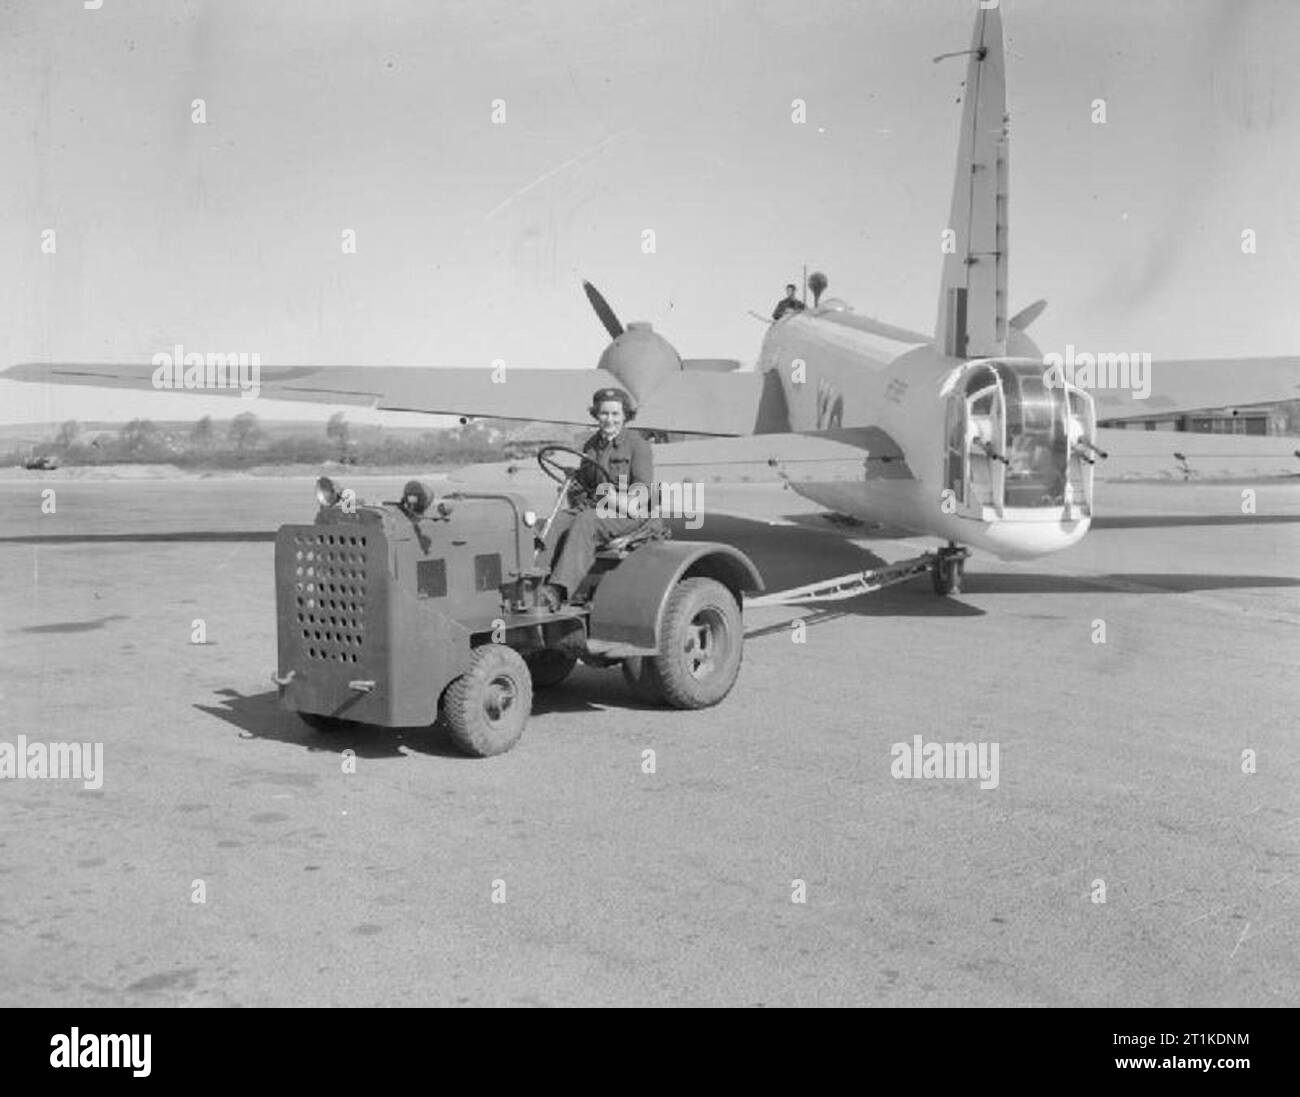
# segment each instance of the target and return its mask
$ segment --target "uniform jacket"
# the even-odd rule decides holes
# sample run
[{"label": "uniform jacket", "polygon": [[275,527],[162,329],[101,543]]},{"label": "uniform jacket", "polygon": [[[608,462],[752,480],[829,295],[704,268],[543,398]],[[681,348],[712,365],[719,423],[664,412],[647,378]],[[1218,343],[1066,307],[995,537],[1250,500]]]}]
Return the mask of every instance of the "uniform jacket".
[{"label": "uniform jacket", "polygon": [[[620,478],[626,477],[626,485],[642,484],[648,489],[653,489],[654,475],[652,446],[636,431],[625,426],[612,441],[607,442],[599,430],[584,443],[582,451],[609,473],[616,488],[620,486]],[[586,487],[593,489],[602,481],[595,471],[584,465],[578,477]]]}]

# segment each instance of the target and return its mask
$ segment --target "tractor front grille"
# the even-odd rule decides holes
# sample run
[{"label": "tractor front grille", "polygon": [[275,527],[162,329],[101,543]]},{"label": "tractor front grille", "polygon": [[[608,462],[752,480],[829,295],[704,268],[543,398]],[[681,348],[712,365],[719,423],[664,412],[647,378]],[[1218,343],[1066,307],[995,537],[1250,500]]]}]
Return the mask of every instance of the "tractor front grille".
[{"label": "tractor front grille", "polygon": [[367,646],[366,619],[369,562],[368,541],[382,539],[370,534],[355,531],[337,532],[315,529],[310,532],[298,531],[292,537],[294,610],[300,642],[299,649],[308,660],[340,664],[356,664],[364,658]]}]

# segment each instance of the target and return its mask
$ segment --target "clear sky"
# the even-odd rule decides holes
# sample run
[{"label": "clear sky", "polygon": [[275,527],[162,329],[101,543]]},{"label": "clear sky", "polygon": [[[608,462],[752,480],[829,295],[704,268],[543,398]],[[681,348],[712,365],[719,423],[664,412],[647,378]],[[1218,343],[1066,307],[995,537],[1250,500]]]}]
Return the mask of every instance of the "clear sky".
[{"label": "clear sky", "polygon": [[[78,0],[0,0],[0,361],[139,361],[169,348],[259,352],[264,363],[593,366],[607,339],[579,289],[583,276],[595,281],[624,320],[650,319],[684,355],[755,358],[764,329],[745,312],[767,312],[805,262],[862,313],[932,331],[943,230],[948,212],[964,61],[930,58],[967,47],[976,0],[828,0],[736,3],[476,0],[108,0],[91,12]],[[1290,0],[1003,0],[1012,132],[1010,285],[1013,310],[1045,295],[1051,305],[1032,330],[1039,344],[1193,357],[1300,353],[1300,65],[1300,4]],[[0,382],[0,420],[200,415],[196,403],[40,393]],[[793,99],[807,101],[807,123],[791,123]],[[1257,233],[1257,254],[1242,254],[1242,229]],[[55,229],[56,253],[41,252],[43,230]],[[191,122],[195,98],[205,100],[206,125]],[[1106,99],[1106,124],[1091,122],[1096,98]],[[642,252],[643,229],[655,231],[655,253]],[[346,229],[356,232],[356,254],[340,247]],[[505,124],[491,121],[496,99],[505,100]]]}]

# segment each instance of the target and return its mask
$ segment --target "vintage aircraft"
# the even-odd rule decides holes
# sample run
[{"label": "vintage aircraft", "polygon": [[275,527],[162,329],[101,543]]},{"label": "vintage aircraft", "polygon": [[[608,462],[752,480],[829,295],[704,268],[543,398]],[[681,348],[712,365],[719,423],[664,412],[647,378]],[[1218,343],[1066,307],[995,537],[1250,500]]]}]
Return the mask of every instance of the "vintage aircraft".
[{"label": "vintage aircraft", "polygon": [[[953,196],[934,334],[919,333],[873,320],[832,299],[771,323],[752,372],[733,360],[685,359],[646,323],[622,324],[599,291],[583,283],[594,309],[612,338],[594,370],[513,370],[503,377],[488,369],[296,367],[262,369],[261,390],[268,397],[370,405],[381,409],[556,422],[583,422],[589,394],[595,387],[620,384],[639,402],[638,428],[710,437],[656,447],[657,468],[662,478],[766,476],[841,514],[935,536],[947,543],[930,563],[939,591],[956,590],[967,545],[1009,558],[1037,556],[1067,548],[1085,536],[1093,514],[1094,466],[1111,444],[1097,422],[1300,397],[1300,358],[1183,361],[1157,360],[1151,367],[1149,398],[1139,402],[1126,390],[1128,355],[1096,362],[1100,387],[1046,370],[1043,355],[1024,330],[1043,309],[1043,301],[1007,315],[1009,156],[1001,13],[995,8],[978,12],[969,51]],[[17,380],[150,387],[150,367],[41,364],[12,367],[4,376]]]}]

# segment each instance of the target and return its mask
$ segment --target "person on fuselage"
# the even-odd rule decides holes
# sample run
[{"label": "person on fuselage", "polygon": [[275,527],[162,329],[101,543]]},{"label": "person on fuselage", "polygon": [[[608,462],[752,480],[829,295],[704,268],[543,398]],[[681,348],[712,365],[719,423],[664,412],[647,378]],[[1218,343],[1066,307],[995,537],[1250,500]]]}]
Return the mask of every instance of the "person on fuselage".
[{"label": "person on fuselage", "polygon": [[553,563],[549,581],[542,589],[543,600],[553,609],[572,598],[594,562],[597,550],[610,540],[639,528],[648,518],[645,506],[654,482],[652,445],[625,424],[635,417],[635,407],[628,393],[619,388],[604,388],[594,394],[589,412],[601,426],[584,444],[581,451],[609,474],[612,484],[604,480],[585,462],[574,478],[584,488],[603,499],[602,507],[562,511],[545,535]]},{"label": "person on fuselage", "polygon": [[786,284],[786,297],[779,301],[774,310],[772,316],[774,321],[780,320],[788,311],[803,311],[806,305],[796,297],[797,287],[793,284]]}]

